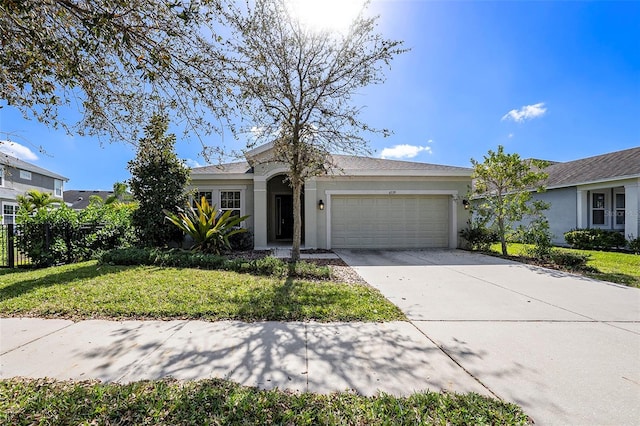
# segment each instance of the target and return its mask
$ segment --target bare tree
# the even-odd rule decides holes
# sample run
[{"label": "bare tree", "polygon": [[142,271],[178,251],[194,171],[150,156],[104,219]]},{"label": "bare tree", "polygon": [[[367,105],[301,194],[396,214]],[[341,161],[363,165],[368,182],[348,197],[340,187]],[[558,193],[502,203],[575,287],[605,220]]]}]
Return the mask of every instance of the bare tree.
[{"label": "bare tree", "polygon": [[234,98],[247,126],[238,130],[250,132],[254,137],[248,147],[267,142],[273,143],[274,160],[288,165],[287,177],[293,193],[294,228],[292,260],[299,260],[301,237],[301,194],[304,183],[308,178],[326,173],[331,153],[356,153],[368,151],[363,132],[389,134],[387,130],[374,128],[359,119],[361,107],[354,104],[352,98],[359,88],[384,82],[383,68],[396,56],[404,51],[401,41],[388,40],[376,31],[376,17],[365,17],[366,5],[344,33],[314,30],[307,27],[289,11],[286,0],[254,0],[243,8],[230,8],[224,14],[224,24],[233,32],[227,43],[229,51],[227,57],[235,59],[229,63],[232,85],[235,89]]},{"label": "bare tree", "polygon": [[[219,55],[210,53],[219,39],[208,24],[213,22],[223,0],[94,0],[0,0],[0,97],[10,106],[18,108],[26,118],[35,118],[52,127],[62,127],[71,132],[104,136],[136,143],[138,129],[148,123],[155,112],[171,113],[174,119],[181,119],[185,129],[204,134],[213,128],[209,118],[221,113],[223,82]],[[59,112],[64,107],[80,111],[81,117],[75,125],[60,119]]]}]

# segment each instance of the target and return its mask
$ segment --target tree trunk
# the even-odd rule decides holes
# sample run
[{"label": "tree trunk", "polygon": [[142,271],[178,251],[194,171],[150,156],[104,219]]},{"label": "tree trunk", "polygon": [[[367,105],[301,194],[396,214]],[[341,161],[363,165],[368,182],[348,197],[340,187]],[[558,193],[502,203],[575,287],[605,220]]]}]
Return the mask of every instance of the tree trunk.
[{"label": "tree trunk", "polygon": [[498,225],[500,236],[501,245],[502,253],[503,257],[508,255],[507,250],[507,246],[505,234],[504,220],[500,218],[499,220],[498,218]]},{"label": "tree trunk", "polygon": [[300,179],[292,179],[293,199],[293,238],[291,259],[294,263],[300,259],[300,253],[302,224],[301,217],[301,197],[302,183]]}]

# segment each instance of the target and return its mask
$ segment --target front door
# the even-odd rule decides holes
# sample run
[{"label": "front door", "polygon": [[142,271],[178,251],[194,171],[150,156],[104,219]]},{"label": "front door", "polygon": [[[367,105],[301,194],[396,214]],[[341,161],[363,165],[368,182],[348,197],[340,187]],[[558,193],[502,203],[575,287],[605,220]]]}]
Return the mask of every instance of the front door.
[{"label": "front door", "polygon": [[283,194],[279,195],[275,195],[275,212],[276,228],[275,237],[279,240],[292,240],[293,236],[293,196],[290,194]]}]

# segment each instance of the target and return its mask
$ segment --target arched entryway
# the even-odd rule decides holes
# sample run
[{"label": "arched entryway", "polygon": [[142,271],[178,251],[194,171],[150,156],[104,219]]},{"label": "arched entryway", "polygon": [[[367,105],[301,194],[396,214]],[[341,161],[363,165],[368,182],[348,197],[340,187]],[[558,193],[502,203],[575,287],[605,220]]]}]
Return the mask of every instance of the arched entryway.
[{"label": "arched entryway", "polygon": [[[274,176],[267,181],[267,240],[269,244],[291,243],[293,239],[293,192],[284,174],[279,174]],[[301,203],[302,227],[302,242],[304,242],[304,187]]]}]

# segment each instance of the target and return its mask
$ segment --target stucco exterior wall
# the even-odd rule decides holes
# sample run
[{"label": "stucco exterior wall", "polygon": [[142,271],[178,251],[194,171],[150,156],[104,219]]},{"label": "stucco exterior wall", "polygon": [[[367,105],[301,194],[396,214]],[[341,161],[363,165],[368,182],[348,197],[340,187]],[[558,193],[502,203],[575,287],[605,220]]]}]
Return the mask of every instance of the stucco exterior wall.
[{"label": "stucco exterior wall", "polygon": [[8,166],[0,166],[0,167],[4,167],[4,172],[3,187],[15,191],[16,194],[24,194],[29,190],[34,189],[46,193],[50,193],[55,198],[61,199],[61,196],[55,196],[55,179],[52,177],[39,174],[35,172],[31,172],[31,179],[25,179],[20,176],[20,170],[16,168]]},{"label": "stucco exterior wall", "polygon": [[532,198],[535,200],[541,200],[551,204],[550,208],[545,213],[550,225],[550,231],[553,235],[552,240],[553,244],[562,245],[566,244],[563,234],[577,227],[577,191],[576,187],[569,187],[567,188],[552,189],[542,193],[534,193]]},{"label": "stucco exterior wall", "polygon": [[[241,203],[242,201],[241,211],[243,215],[250,215],[245,224],[246,228],[253,232],[254,226],[254,183],[252,179],[200,179],[196,176],[192,176],[192,181],[187,190],[193,190],[202,192],[209,191],[216,193],[225,190],[237,190],[241,191]],[[214,203],[218,202],[214,195]]]}]

